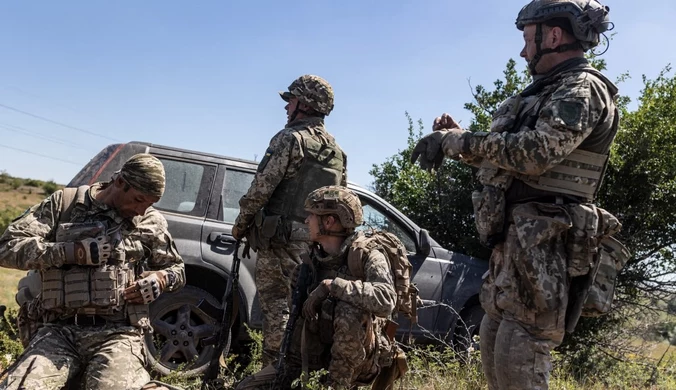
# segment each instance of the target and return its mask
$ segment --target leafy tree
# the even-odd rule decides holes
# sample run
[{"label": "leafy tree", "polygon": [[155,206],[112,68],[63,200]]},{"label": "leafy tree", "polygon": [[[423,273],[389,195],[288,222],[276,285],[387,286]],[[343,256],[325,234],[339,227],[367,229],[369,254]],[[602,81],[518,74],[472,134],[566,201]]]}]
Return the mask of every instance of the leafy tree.
[{"label": "leafy tree", "polygon": [[[406,113],[409,126],[408,130],[407,147],[388,159],[382,165],[374,165],[369,173],[374,177],[373,188],[376,193],[393,204],[418,224],[428,229],[435,240],[448,249],[487,260],[491,251],[480,244],[474,223],[471,195],[476,186],[473,169],[465,164],[446,159],[442,167],[435,173],[429,173],[410,163],[412,149],[423,134],[424,127],[421,119],[417,123],[417,130],[410,115]],[[465,108],[475,115],[467,129],[473,131],[489,131],[492,113],[499,107],[500,103],[525,87],[530,79],[526,73],[517,71],[515,61],[510,59],[503,74],[504,80],[499,79],[494,82],[495,90],[489,91],[482,86],[475,87],[473,95],[476,101],[465,104]]]},{"label": "leafy tree", "polygon": [[[630,99],[624,95],[617,99],[621,114],[620,128],[613,146],[604,181],[598,196],[598,204],[620,218],[624,226],[618,237],[633,254],[619,278],[616,293],[616,310],[604,317],[582,319],[575,332],[560,348],[575,363],[580,370],[590,369],[599,348],[615,345],[629,318],[639,318],[654,308],[642,304],[657,299],[665,299],[676,290],[676,260],[673,249],[676,245],[676,174],[676,87],[676,76],[671,75],[671,67],[667,66],[653,81],[643,76],[644,87],[638,100],[639,106],[633,112],[626,107]],[[375,192],[402,210],[421,226],[427,228],[435,239],[448,248],[482,258],[488,258],[489,251],[479,245],[472,217],[471,193],[476,184],[471,168],[448,158],[438,173],[432,174],[423,171],[409,162],[412,149],[423,133],[424,128],[420,120],[416,129],[413,121],[407,113],[409,127],[406,147],[379,165],[374,165],[370,173],[374,177],[373,188]],[[481,86],[474,87],[473,94],[474,100],[464,106],[474,115],[468,129],[474,131],[489,131],[492,114],[503,100],[523,89],[530,79],[525,73],[517,71],[514,61],[509,60],[501,79],[494,82],[490,91]],[[603,71],[606,63],[598,58],[591,58],[592,64]],[[620,76],[620,81],[627,78],[627,74]]]}]

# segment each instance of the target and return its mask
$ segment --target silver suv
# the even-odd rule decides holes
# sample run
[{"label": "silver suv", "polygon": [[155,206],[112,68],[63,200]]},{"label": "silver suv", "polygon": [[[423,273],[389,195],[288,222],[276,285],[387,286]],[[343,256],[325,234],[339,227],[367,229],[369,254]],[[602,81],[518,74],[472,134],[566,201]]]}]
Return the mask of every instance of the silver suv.
[{"label": "silver suv", "polygon": [[[67,185],[73,187],[107,180],[131,156],[138,153],[151,153],[163,162],[166,173],[166,190],[160,201],[154,205],[167,219],[170,231],[185,262],[187,285],[180,291],[164,294],[151,305],[151,321],[155,331],[146,338],[149,367],[165,376],[176,369],[190,375],[202,373],[208,365],[212,346],[203,347],[199,341],[213,334],[220,325],[220,318],[213,318],[196,306],[202,298],[218,307],[227,285],[235,241],[230,232],[239,211],[238,201],[249,187],[257,167],[256,162],[139,142],[110,145],[97,154]],[[476,334],[483,314],[478,298],[481,277],[487,269],[488,262],[445,250],[431,238],[426,230],[419,227],[394,207],[373,193],[351,182],[348,186],[358,194],[362,202],[366,224],[396,234],[408,251],[413,268],[412,282],[417,285],[422,304],[418,309],[418,323],[413,325],[400,317],[399,336],[420,343],[467,345],[461,342]],[[240,346],[249,338],[243,323],[254,329],[261,329],[262,318],[254,281],[255,252],[250,259],[242,259],[239,283],[240,311],[233,331],[234,347]],[[19,284],[18,301],[35,295],[25,277]]]}]

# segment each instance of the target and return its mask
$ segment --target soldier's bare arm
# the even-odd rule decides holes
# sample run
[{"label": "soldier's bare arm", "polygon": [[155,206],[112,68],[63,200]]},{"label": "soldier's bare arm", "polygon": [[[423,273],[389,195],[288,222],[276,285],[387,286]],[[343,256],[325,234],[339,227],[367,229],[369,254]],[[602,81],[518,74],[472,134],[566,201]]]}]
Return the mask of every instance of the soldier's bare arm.
[{"label": "soldier's bare arm", "polygon": [[367,311],[377,316],[384,317],[390,316],[396,305],[396,293],[394,287],[394,283],[389,263],[384,254],[376,250],[372,250],[364,266],[365,281],[357,280],[351,281],[340,278],[335,278],[330,287],[330,293],[335,297]]}]

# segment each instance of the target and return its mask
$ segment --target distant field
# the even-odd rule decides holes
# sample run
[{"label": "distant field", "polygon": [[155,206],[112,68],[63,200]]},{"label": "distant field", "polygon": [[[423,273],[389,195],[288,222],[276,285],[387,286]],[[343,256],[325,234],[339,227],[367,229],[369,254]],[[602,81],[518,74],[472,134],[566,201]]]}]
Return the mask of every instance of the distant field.
[{"label": "distant field", "polygon": [[[44,190],[41,186],[44,182],[32,180],[37,185],[24,185],[31,179],[18,179],[2,174],[0,179],[0,219],[7,218],[4,223],[9,223],[9,221],[19,215],[27,208],[42,201],[46,196]],[[4,305],[8,307],[17,307],[14,296],[19,279],[25,275],[27,271],[22,271],[4,268],[0,268],[0,305]],[[20,184],[12,185],[13,180],[20,180]],[[0,234],[2,234],[4,228],[0,226]]]},{"label": "distant field", "polygon": [[24,276],[26,275],[26,271],[15,270],[4,268],[0,268],[0,305],[4,305],[10,308],[18,308],[14,298],[18,281]]}]

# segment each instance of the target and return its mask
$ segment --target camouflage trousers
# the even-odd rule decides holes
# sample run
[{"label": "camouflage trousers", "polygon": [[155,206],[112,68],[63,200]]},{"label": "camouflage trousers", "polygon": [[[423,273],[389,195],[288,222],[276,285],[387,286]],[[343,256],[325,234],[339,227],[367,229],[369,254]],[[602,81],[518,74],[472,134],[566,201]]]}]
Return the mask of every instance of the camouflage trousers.
[{"label": "camouflage trousers", "polygon": [[296,265],[301,263],[300,254],[309,252],[308,244],[303,241],[290,241],[286,247],[258,251],[255,272],[255,281],[259,297],[263,319],[263,366],[270,364],[277,358],[289,316],[289,305],[288,300],[291,293],[290,277]]},{"label": "camouflage trousers", "polygon": [[129,326],[114,326],[110,325],[81,327],[73,325],[64,325],[48,324],[39,329],[26,349],[0,386],[0,389],[15,390],[21,389],[42,390],[57,390],[63,388],[69,380],[73,380],[82,370],[83,388],[87,390],[122,389],[137,390],[150,381],[150,377],[144,367],[143,340],[139,330]]},{"label": "camouflage trousers", "polygon": [[569,283],[565,245],[565,234],[570,226],[569,219],[561,206],[529,203],[516,208],[512,214],[505,241],[494,248],[489,263],[489,270],[482,286],[480,297],[482,306],[486,312],[480,328],[480,345],[483,368],[490,390],[525,389],[548,389],[549,374],[552,369],[550,351],[562,342],[565,332],[565,316],[568,303]]},{"label": "camouflage trousers", "polygon": [[304,353],[310,371],[328,367],[328,384],[334,389],[350,389],[371,383],[379,371],[377,363],[377,349],[376,332],[381,331],[374,322],[371,315],[363,310],[344,302],[338,301],[335,306],[333,325],[332,333],[333,341],[330,345],[330,356],[325,356],[327,346],[320,341],[326,336],[319,333],[324,331],[316,321],[299,321],[286,362],[286,371],[275,384],[277,373],[274,365],[269,365],[259,372],[245,379],[237,386],[237,390],[288,389],[293,381],[301,376]]}]

